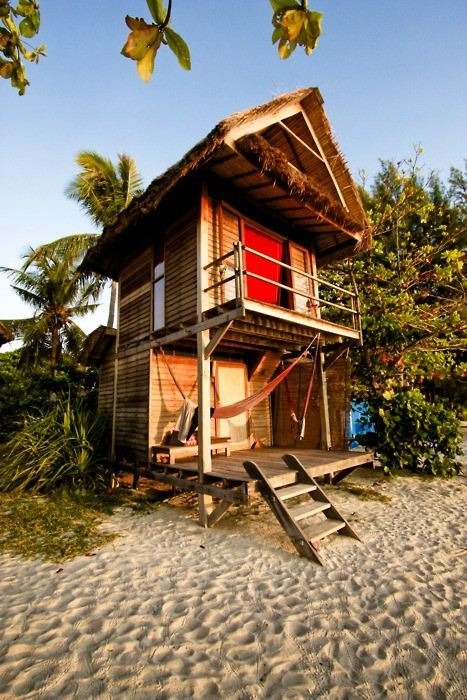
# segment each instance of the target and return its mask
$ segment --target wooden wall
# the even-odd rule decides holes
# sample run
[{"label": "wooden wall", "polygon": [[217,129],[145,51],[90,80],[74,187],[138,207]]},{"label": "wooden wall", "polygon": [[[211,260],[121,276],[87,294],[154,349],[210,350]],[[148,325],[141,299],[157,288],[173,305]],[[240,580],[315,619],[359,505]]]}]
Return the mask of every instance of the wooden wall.
[{"label": "wooden wall", "polygon": [[[195,356],[174,355],[170,350],[165,350],[166,362],[159,352],[152,352],[150,360],[151,368],[149,424],[149,446],[161,443],[165,435],[173,429],[183,404],[183,398],[177,388],[168,368],[168,364],[184,394],[197,405],[197,361]],[[212,422],[212,430],[214,430],[214,422]]]},{"label": "wooden wall", "polygon": [[116,458],[147,460],[148,428],[149,360],[149,350],[145,348],[140,350],[124,353],[118,360],[117,408],[116,413]]},{"label": "wooden wall", "polygon": [[180,323],[194,320],[197,309],[197,288],[198,280],[196,247],[197,239],[197,220],[194,212],[192,212],[167,230],[165,241],[165,302],[166,326],[170,328],[178,327]]},{"label": "wooden wall", "polygon": [[[271,397],[269,396],[254,407],[251,412],[250,422],[251,434],[251,443],[256,442],[257,446],[268,447],[273,446],[273,433],[272,416]],[[280,353],[271,351],[264,354],[257,366],[252,373],[249,384],[250,390],[250,395],[255,393],[264,387],[271,379],[275,374],[280,362]]]},{"label": "wooden wall", "polygon": [[[297,427],[291,421],[285,386],[283,381],[274,393],[273,403],[274,407],[273,423],[274,427],[274,442],[276,446],[290,447],[299,446],[310,449],[320,449],[322,436],[320,411],[321,393],[319,377],[317,372],[314,379],[311,398],[305,420],[305,435],[303,440],[296,440]],[[328,400],[331,434],[331,446],[333,450],[342,450],[347,449],[346,435],[346,422],[350,407],[350,396],[348,360],[342,358],[334,363],[326,373],[327,379]],[[289,375],[287,379],[291,400],[298,417],[301,417],[312,370],[312,362],[308,362],[298,365]]]},{"label": "wooden wall", "polygon": [[115,356],[114,352],[110,352],[104,359],[99,368],[98,401],[98,410],[111,422],[112,418],[113,406],[114,384],[115,360]]},{"label": "wooden wall", "polygon": [[[115,437],[116,457],[130,459],[147,459],[148,427],[149,361],[148,339],[151,331],[152,317],[152,249],[149,247],[132,260],[122,271],[120,279],[119,326],[117,375],[117,389],[115,425],[116,430]],[[136,343],[134,347],[125,348],[128,343]]]},{"label": "wooden wall", "polygon": [[151,331],[152,319],[152,248],[147,248],[134,259],[123,269],[119,282],[120,287],[119,316],[119,348],[130,342],[134,342],[148,337]]}]

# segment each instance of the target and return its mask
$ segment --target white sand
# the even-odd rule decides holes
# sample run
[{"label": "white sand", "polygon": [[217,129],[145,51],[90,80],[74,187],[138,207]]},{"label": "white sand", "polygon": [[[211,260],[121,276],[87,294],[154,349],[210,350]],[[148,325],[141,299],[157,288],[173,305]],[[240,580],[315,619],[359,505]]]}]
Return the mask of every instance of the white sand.
[{"label": "white sand", "polygon": [[[367,700],[374,698],[461,700],[467,698],[467,564],[465,524],[467,505],[467,478],[444,481],[401,478],[377,487],[392,497],[391,503],[367,502],[345,492],[334,499],[361,534],[363,542],[334,535],[321,549],[326,562],[325,568],[299,557],[261,501],[255,504],[249,517],[231,516],[210,531],[199,528],[190,509],[165,505],[151,515],[135,516],[123,511],[111,519],[109,526],[122,532],[122,537],[91,556],[56,565],[0,557],[0,695],[1,699],[122,698],[233,698],[330,698]],[[369,485],[379,477],[360,472],[362,481]]]}]

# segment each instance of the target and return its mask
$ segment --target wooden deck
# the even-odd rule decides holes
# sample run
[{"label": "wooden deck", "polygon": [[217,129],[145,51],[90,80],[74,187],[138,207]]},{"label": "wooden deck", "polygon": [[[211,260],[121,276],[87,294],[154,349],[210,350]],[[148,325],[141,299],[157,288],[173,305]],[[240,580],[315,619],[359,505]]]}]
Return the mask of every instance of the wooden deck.
[{"label": "wooden deck", "polygon": [[320,477],[327,477],[335,483],[358,467],[373,465],[373,454],[354,451],[337,451],[310,450],[295,448],[256,448],[246,450],[232,451],[229,456],[221,455],[214,456],[212,462],[212,471],[205,474],[202,484],[198,477],[198,465],[196,459],[181,460],[175,464],[167,464],[153,462],[136,470],[136,476],[148,478],[157,482],[166,483],[181,490],[203,493],[235,503],[248,503],[249,496],[258,489],[256,481],[248,475],[243,465],[248,460],[257,463],[275,487],[285,486],[294,482],[295,473],[288,468],[282,458],[283,454],[290,453],[295,455],[313,478]]}]

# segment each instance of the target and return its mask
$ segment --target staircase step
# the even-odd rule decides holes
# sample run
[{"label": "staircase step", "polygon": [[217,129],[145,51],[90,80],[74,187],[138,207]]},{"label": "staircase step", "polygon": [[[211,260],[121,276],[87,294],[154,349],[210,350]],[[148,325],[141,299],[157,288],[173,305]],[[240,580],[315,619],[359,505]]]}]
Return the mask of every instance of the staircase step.
[{"label": "staircase step", "polygon": [[276,489],[276,493],[278,498],[282,501],[316,490],[316,486],[312,484],[306,483],[296,483],[289,486]]},{"label": "staircase step", "polygon": [[308,501],[299,505],[289,508],[289,512],[292,517],[297,521],[310,517],[330,508],[330,503],[322,501],[312,501],[308,500]]},{"label": "staircase step", "polygon": [[307,528],[304,528],[304,532],[309,542],[315,542],[345,527],[345,522],[332,519],[327,519],[324,521],[313,525]]}]

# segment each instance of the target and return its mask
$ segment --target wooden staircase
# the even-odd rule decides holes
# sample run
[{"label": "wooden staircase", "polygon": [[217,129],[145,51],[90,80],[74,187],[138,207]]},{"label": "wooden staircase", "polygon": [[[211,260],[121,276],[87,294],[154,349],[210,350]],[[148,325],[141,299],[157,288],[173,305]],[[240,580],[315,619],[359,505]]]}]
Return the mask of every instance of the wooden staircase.
[{"label": "wooden staircase", "polygon": [[295,482],[286,486],[275,487],[257,464],[251,461],[244,462],[244,467],[250,477],[257,481],[260,492],[268,503],[279,522],[291,540],[300,555],[316,561],[320,564],[324,563],[318,552],[317,543],[326,536],[334,533],[360,539],[358,535],[330,501],[327,496],[314,479],[308,473],[297,457],[291,454],[286,454],[282,458],[289,468],[295,472]]}]

